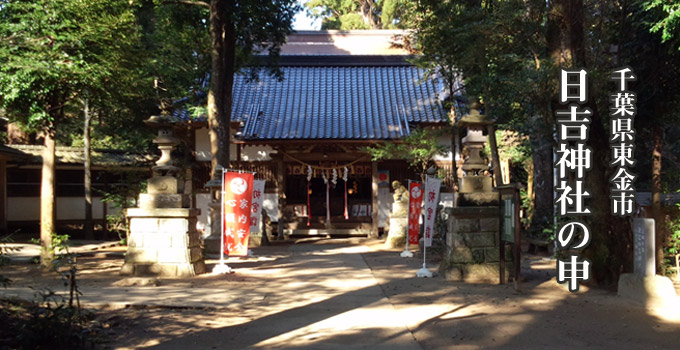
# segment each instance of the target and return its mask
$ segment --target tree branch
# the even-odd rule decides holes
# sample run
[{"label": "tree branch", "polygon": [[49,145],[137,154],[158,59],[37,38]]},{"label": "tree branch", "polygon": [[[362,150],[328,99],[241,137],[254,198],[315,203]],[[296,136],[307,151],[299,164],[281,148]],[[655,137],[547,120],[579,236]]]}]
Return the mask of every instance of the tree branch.
[{"label": "tree branch", "polygon": [[202,1],[182,0],[165,0],[161,2],[163,3],[161,4],[179,4],[200,6],[209,9],[211,5],[207,2]]}]

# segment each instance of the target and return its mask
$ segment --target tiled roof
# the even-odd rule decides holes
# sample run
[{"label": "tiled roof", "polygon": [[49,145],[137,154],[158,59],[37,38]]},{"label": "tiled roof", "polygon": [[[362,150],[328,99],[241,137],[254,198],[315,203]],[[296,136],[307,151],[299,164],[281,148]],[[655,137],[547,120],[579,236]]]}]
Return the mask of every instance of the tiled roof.
[{"label": "tiled roof", "polygon": [[423,81],[424,71],[404,63],[392,65],[382,65],[330,66],[319,65],[309,66],[283,66],[284,80],[280,81],[265,74],[261,74],[259,82],[249,82],[246,77],[239,75],[235,76],[233,99],[232,120],[245,122],[240,137],[245,140],[340,139],[365,140],[372,139],[396,139],[409,135],[408,123],[442,123],[446,121],[446,114],[438,98],[439,90],[433,81]]},{"label": "tiled roof", "polygon": [[[93,149],[91,153],[92,166],[123,167],[148,166],[152,165],[154,159],[153,155],[135,153],[116,150],[109,150]],[[57,164],[80,165],[84,164],[84,152],[82,148],[72,147],[57,146],[56,151],[56,158]],[[30,156],[29,162],[34,163],[41,163],[42,154],[44,147],[39,145],[17,145],[14,144],[5,146],[20,151]]]},{"label": "tiled roof", "polygon": [[23,159],[27,157],[28,157],[28,155],[20,151],[10,147],[5,146],[1,144],[0,145],[0,159]]}]

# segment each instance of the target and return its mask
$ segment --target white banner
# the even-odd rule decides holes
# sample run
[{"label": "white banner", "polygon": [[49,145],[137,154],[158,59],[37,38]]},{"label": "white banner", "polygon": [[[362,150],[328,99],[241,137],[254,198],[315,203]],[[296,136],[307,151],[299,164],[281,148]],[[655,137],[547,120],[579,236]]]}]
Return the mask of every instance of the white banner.
[{"label": "white banner", "polygon": [[425,217],[424,224],[424,244],[427,248],[432,245],[432,239],[434,232],[434,224],[439,197],[440,188],[442,180],[435,178],[429,176],[426,180],[425,192],[424,203],[425,201],[424,212]]},{"label": "white banner", "polygon": [[253,189],[252,199],[251,203],[251,223],[250,232],[260,232],[260,226],[261,214],[264,196],[265,186],[265,180],[254,180]]}]

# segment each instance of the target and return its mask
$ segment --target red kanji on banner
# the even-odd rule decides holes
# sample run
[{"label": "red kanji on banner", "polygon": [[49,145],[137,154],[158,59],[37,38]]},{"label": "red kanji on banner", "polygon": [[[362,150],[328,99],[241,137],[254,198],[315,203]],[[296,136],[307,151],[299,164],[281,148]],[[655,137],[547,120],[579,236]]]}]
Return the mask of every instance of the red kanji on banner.
[{"label": "red kanji on banner", "polygon": [[232,256],[247,256],[250,224],[251,208],[251,203],[254,177],[252,173],[245,173],[225,172],[223,182],[224,191],[222,208],[224,243],[223,249],[225,254]]},{"label": "red kanji on banner", "polygon": [[422,183],[410,181],[409,184],[409,198],[408,221],[408,244],[419,244],[419,237],[420,225],[419,221],[421,214],[422,199],[423,199]]}]

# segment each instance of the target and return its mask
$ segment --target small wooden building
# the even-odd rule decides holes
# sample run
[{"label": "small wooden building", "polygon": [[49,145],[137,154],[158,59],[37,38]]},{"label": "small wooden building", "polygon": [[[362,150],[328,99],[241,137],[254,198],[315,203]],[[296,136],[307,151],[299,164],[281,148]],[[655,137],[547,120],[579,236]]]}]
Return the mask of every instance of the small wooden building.
[{"label": "small wooden building", "polygon": [[[7,204],[2,210],[2,225],[11,232],[19,231],[29,233],[39,233],[41,173],[43,145],[22,145],[12,144],[0,147],[0,181],[2,201]],[[96,149],[91,151],[92,163],[93,218],[96,225],[104,227],[107,215],[116,213],[121,209],[110,203],[104,203],[103,198],[106,193],[115,192],[116,187],[125,186],[128,181],[142,181],[149,177],[150,169],[154,156],[149,154],[143,154],[112,150],[102,150]],[[77,233],[76,238],[80,238],[81,228],[85,221],[84,176],[84,148],[57,146],[56,151],[55,203],[56,211],[56,226],[60,233]],[[12,155],[8,161],[2,160],[3,154]],[[99,232],[96,238],[106,238]]]}]

